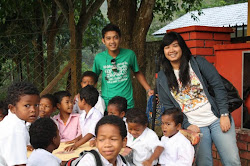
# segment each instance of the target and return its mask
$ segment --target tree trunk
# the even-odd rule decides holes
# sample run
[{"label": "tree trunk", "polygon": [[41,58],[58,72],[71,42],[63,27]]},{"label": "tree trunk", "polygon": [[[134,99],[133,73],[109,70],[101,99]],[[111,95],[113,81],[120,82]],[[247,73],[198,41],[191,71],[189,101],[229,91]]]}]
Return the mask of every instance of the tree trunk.
[{"label": "tree trunk", "polygon": [[[111,23],[118,25],[120,27],[122,34],[122,40],[121,47],[128,48],[132,49],[136,54],[141,73],[145,74],[147,63],[145,60],[145,52],[146,36],[149,28],[152,21],[152,17],[153,9],[155,2],[155,0],[148,0],[142,1],[138,9],[136,9],[138,5],[136,3],[137,0],[130,1],[124,0],[118,1],[112,0],[108,0],[108,17]],[[135,102],[135,106],[145,110],[146,106],[146,94],[144,88],[133,78],[134,98]]]}]

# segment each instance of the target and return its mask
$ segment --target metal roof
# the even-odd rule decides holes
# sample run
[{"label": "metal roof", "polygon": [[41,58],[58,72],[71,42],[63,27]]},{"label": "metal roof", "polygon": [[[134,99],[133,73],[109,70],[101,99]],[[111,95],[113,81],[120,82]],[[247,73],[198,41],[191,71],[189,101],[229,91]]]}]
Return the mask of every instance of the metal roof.
[{"label": "metal roof", "polygon": [[[165,34],[167,30],[196,25],[203,26],[222,27],[226,27],[238,25],[247,24],[248,5],[247,1],[246,3],[242,3],[224,6],[220,7],[216,7],[204,9],[202,9],[203,14],[199,15],[198,16],[198,11],[194,11],[187,13],[179,18],[168,24],[162,28],[152,34],[155,35],[160,35]],[[191,17],[191,13],[196,14],[194,15],[198,17],[197,21],[192,18]]]}]

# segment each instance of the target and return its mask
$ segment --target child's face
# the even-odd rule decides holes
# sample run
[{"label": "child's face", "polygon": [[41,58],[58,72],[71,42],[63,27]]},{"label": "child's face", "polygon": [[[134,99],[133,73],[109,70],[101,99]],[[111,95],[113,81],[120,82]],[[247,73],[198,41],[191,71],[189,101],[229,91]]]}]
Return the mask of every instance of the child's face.
[{"label": "child's face", "polygon": [[53,112],[54,108],[51,102],[48,98],[43,98],[40,100],[39,111],[39,117],[43,118],[44,117],[50,117],[51,113]]},{"label": "child's face", "polygon": [[102,38],[102,41],[103,43],[109,51],[115,51],[119,49],[120,42],[120,38],[118,33],[115,31],[109,31],[105,33],[104,38]]},{"label": "child's face", "polygon": [[114,115],[119,117],[122,118],[125,116],[125,112],[123,110],[121,113],[115,104],[110,104],[110,106],[109,104],[107,108],[108,114],[109,115]]},{"label": "child's face", "polygon": [[129,122],[127,123],[128,127],[128,132],[135,138],[137,138],[142,134],[146,127],[146,125],[142,125],[138,123],[131,123]]},{"label": "child's face", "polygon": [[0,121],[2,121],[4,119],[5,115],[4,116],[3,111],[4,110],[0,109]]},{"label": "child's face", "polygon": [[114,165],[115,165],[116,160],[117,156],[122,148],[126,146],[127,140],[125,137],[123,140],[121,134],[120,136],[120,131],[118,127],[110,124],[104,124],[99,127],[96,138],[96,146],[103,157],[108,160],[108,161]]},{"label": "child's face", "polygon": [[37,118],[39,110],[39,101],[40,99],[38,95],[23,95],[25,96],[21,96],[19,100],[14,107],[14,105],[9,105],[9,107],[12,113],[16,114],[16,115],[18,118],[27,122],[34,122]]},{"label": "child's face", "polygon": [[176,125],[171,115],[164,115],[160,118],[162,119],[162,123],[161,125],[162,131],[164,136],[168,137],[172,136],[178,132],[178,130],[181,126],[181,124]]},{"label": "child's face", "polygon": [[59,112],[65,112],[70,114],[71,112],[72,114],[73,107],[73,103],[71,97],[67,96],[65,96],[64,98],[63,96],[61,103],[56,105],[59,107],[57,108],[61,111]]},{"label": "child's face", "polygon": [[84,76],[82,79],[81,83],[81,87],[83,88],[87,86],[88,85],[92,85],[92,86],[96,87],[97,84],[95,83],[93,78],[89,76]]}]

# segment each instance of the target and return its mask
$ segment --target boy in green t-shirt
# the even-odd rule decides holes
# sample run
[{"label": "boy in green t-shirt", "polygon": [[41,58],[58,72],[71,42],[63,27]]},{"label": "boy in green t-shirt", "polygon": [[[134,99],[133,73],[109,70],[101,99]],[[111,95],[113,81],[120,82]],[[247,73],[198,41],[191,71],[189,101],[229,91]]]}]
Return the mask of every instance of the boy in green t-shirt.
[{"label": "boy in green t-shirt", "polygon": [[107,50],[96,55],[93,66],[93,71],[99,76],[102,72],[102,80],[101,93],[107,107],[107,105],[109,100],[115,96],[121,96],[127,99],[128,103],[128,109],[134,107],[133,92],[130,70],[131,69],[137,79],[147,92],[149,96],[153,95],[154,91],[150,87],[145,78],[143,74],[139,69],[135,53],[129,49],[124,49],[119,47],[121,39],[121,34],[120,30],[118,26],[111,24],[107,24],[102,30],[102,43],[106,46]]}]

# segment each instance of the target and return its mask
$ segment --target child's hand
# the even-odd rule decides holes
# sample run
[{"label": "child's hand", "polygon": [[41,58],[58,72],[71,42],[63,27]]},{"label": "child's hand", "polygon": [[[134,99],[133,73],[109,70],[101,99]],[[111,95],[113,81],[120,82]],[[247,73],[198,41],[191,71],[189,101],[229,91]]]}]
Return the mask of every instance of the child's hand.
[{"label": "child's hand", "polygon": [[27,145],[27,150],[29,151],[33,151],[34,149],[31,145]]},{"label": "child's hand", "polygon": [[69,146],[64,149],[66,152],[72,151],[78,148],[75,146],[75,144],[74,144],[70,146]]},{"label": "child's hand", "polygon": [[89,143],[90,148],[91,147],[95,147],[96,143],[95,140],[91,140]]},{"label": "child's hand", "polygon": [[144,166],[152,166],[152,161],[151,160],[147,160],[142,163],[143,165]]},{"label": "child's hand", "polygon": [[66,144],[71,144],[76,142],[75,138],[74,140],[68,141],[64,143]]}]

